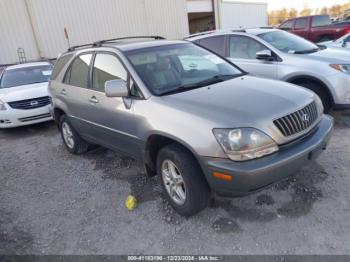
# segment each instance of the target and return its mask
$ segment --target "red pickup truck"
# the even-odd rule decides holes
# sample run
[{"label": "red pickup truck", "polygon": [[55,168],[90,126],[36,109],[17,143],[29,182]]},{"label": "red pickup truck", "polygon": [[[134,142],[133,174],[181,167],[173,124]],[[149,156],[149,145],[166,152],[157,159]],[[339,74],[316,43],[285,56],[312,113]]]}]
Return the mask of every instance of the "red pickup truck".
[{"label": "red pickup truck", "polygon": [[350,23],[332,23],[330,18],[326,15],[316,15],[314,16],[309,16],[294,18],[286,21],[282,23],[279,27],[279,29],[285,30],[298,35],[313,42],[319,42],[337,39],[346,34],[350,32]]}]

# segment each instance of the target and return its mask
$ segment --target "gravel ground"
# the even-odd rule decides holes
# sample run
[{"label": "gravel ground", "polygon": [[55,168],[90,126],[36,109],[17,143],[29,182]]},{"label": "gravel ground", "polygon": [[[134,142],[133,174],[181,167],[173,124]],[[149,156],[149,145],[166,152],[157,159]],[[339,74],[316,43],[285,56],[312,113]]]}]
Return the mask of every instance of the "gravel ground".
[{"label": "gravel ground", "polygon": [[[138,163],[104,148],[98,148],[82,156],[74,156],[69,154],[62,144],[60,136],[52,122],[28,127],[0,131],[0,254],[180,254],[350,254],[350,179],[348,170],[350,157],[350,112],[336,113],[336,128],[329,147],[319,158],[317,162],[312,162],[289,179],[255,194],[242,198],[216,200],[211,206],[197,216],[187,219],[178,216],[162,197],[158,178],[147,178],[143,175]],[[135,195],[139,202],[137,208],[131,213],[124,208],[124,200],[130,194]]]}]

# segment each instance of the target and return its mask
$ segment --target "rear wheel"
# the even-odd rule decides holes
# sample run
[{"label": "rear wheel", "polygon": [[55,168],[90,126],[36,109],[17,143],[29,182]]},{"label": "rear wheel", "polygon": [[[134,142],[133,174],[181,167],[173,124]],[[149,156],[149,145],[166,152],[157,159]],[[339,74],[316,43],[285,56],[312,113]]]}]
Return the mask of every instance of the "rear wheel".
[{"label": "rear wheel", "polygon": [[162,177],[162,184],[166,197],[175,210],[180,214],[187,217],[195,214],[206,208],[208,206],[210,198],[210,191],[201,169],[193,155],[185,149],[180,146],[175,144],[171,144],[161,149],[157,158],[157,173]]},{"label": "rear wheel", "polygon": [[75,154],[80,154],[84,153],[88,150],[89,146],[89,143],[82,139],[74,129],[71,124],[68,117],[66,115],[62,115],[60,118],[60,129],[62,138],[66,147],[70,153]]},{"label": "rear wheel", "polygon": [[323,106],[324,108],[324,112],[327,113],[331,110],[332,104],[331,99],[326,91],[321,87],[315,83],[311,82],[301,82],[296,84],[311,90],[314,92],[319,96],[322,101]]}]

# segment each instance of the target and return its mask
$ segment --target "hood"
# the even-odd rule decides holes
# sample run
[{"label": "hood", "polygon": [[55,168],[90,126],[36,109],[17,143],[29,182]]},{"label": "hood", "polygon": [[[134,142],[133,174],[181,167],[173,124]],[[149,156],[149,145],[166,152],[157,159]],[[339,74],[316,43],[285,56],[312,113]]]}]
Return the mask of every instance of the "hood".
[{"label": "hood", "polygon": [[271,124],[273,119],[292,113],[312,102],[314,98],[314,93],[301,87],[280,81],[259,78],[247,75],[206,87],[196,89],[189,91],[162,97],[164,104],[180,110],[205,119],[216,124],[216,127],[267,127],[265,120]]},{"label": "hood", "polygon": [[3,102],[7,102],[23,100],[39,97],[48,96],[48,82],[45,82],[41,83],[37,83],[28,85],[24,85],[15,87],[5,88],[0,88],[0,98]]},{"label": "hood", "polygon": [[304,56],[304,57],[315,60],[322,61],[329,63],[340,63],[338,64],[346,63],[350,63],[350,51],[343,48],[339,48],[327,47],[326,49],[313,53],[305,55]]}]

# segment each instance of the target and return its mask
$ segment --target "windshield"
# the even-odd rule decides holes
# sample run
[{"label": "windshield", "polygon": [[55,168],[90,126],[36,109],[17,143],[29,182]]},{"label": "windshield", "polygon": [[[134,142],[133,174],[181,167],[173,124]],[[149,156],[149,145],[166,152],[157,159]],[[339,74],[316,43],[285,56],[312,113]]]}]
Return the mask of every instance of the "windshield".
[{"label": "windshield", "polygon": [[178,44],[174,45],[169,45],[165,46],[148,48],[127,52],[126,55],[143,81],[154,95],[162,95],[180,92],[192,89],[197,88],[224,81],[243,74],[241,70],[214,54],[204,49],[193,44]]},{"label": "windshield", "polygon": [[14,69],[6,70],[3,74],[1,81],[1,88],[8,88],[18,86],[44,82],[48,82],[51,74],[52,72],[52,66],[50,65],[47,65],[43,66],[37,66],[29,67]]},{"label": "windshield", "polygon": [[258,36],[267,42],[274,47],[283,52],[288,53],[310,53],[319,50],[318,46],[306,40],[305,39],[295,35],[284,31],[272,31],[270,32],[265,33],[258,35]]}]

